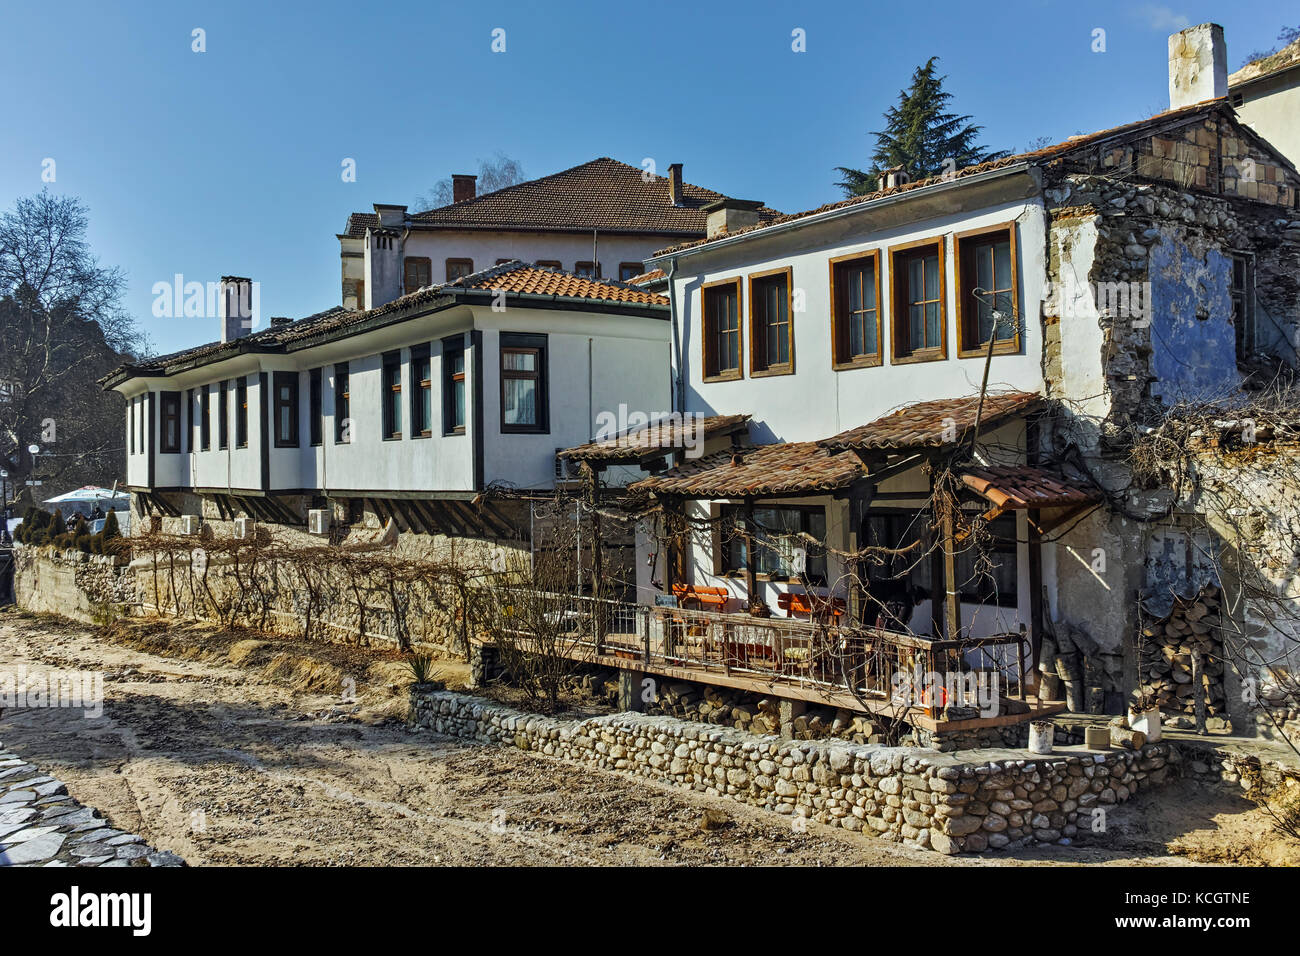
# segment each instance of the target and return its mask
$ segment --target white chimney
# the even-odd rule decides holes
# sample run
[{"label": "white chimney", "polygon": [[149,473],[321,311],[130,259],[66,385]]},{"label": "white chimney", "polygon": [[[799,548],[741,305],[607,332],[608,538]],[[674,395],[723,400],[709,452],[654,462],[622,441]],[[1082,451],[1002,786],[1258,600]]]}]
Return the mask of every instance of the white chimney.
[{"label": "white chimney", "polygon": [[253,284],[252,280],[245,277],[223,276],[220,281],[219,307],[221,326],[221,342],[229,342],[250,333],[255,321],[255,306]]},{"label": "white chimney", "polygon": [[1170,108],[1175,109],[1226,96],[1228,90],[1226,45],[1222,26],[1212,23],[1203,23],[1169,36],[1168,46]]}]

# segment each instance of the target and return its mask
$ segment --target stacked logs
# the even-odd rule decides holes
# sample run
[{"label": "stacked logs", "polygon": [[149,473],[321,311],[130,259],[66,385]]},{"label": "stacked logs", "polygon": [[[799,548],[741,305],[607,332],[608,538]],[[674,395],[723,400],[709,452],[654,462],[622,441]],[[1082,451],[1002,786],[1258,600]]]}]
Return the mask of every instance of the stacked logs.
[{"label": "stacked logs", "polygon": [[1168,615],[1144,626],[1139,660],[1143,682],[1140,691],[1154,696],[1161,711],[1192,714],[1195,710],[1197,689],[1193,680],[1193,655],[1199,650],[1201,658],[1201,685],[1208,715],[1219,715],[1225,713],[1223,646],[1221,638],[1221,589],[1209,583],[1191,598],[1176,597]]}]

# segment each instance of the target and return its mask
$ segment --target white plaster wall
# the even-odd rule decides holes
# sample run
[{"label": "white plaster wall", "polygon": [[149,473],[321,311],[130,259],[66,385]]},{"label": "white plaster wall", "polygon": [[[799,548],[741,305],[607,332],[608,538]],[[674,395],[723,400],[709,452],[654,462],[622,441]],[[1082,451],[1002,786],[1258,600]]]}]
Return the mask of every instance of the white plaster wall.
[{"label": "white plaster wall", "polygon": [[[1018,224],[1017,248],[1020,309],[1024,317],[1021,354],[994,356],[989,386],[1036,391],[1042,388],[1039,310],[1045,279],[1045,213],[1039,202],[1022,200],[994,205],[981,210],[873,231],[865,214],[859,225],[843,222],[787,235],[781,255],[750,259],[742,242],[722,259],[713,255],[702,272],[689,257],[680,262],[674,284],[683,335],[687,410],[716,414],[751,412],[756,419],[755,436],[759,442],[815,440],[870,421],[905,403],[977,393],[983,371],[984,358],[958,358],[955,304],[954,233],[1015,220]],[[710,281],[792,266],[794,288],[805,293],[806,311],[795,314],[795,374],[756,378],[749,377],[748,282],[742,293],[742,352],[746,377],[735,381],[708,383],[702,381],[701,286]],[[945,235],[945,282],[948,359],[897,365],[890,362],[888,246]],[[886,355],[884,366],[840,371],[832,370],[829,259],[869,249],[881,251],[882,344]]]},{"label": "white plaster wall", "polygon": [[1300,109],[1300,70],[1292,69],[1286,75],[1264,81],[1256,88],[1245,92],[1247,99],[1235,109],[1242,121],[1286,155],[1295,164],[1300,165]]}]

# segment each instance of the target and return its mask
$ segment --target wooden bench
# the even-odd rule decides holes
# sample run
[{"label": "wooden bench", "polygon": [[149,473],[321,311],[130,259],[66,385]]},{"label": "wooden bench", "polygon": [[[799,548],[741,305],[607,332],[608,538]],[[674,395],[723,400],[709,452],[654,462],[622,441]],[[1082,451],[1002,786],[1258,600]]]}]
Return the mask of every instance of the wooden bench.
[{"label": "wooden bench", "polygon": [[826,598],[802,592],[784,592],[777,595],[777,607],[786,612],[787,618],[805,614],[809,620],[837,620],[846,613],[846,602],[841,598],[834,597]]},{"label": "wooden bench", "polygon": [[723,611],[731,596],[723,587],[702,587],[686,584],[673,584],[673,591],[678,600],[681,607],[688,608],[691,601],[697,609]]}]

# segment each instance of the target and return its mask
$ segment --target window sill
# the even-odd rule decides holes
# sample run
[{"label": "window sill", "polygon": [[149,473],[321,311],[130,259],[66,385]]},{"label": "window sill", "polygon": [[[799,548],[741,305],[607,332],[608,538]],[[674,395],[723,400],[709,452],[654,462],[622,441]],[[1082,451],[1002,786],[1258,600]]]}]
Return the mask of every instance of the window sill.
[{"label": "window sill", "polygon": [[500,429],[502,434],[549,435],[550,431],[549,427],[527,426],[509,426],[503,424]]},{"label": "window sill", "polygon": [[782,365],[756,370],[751,370],[750,376],[752,378],[775,377],[796,374],[793,365]]},{"label": "window sill", "polygon": [[466,434],[466,429],[463,425],[449,430],[444,430],[443,437],[462,436]]},{"label": "window sill", "polygon": [[412,440],[426,439],[432,437],[431,431],[425,430],[411,436]]},{"label": "window sill", "polygon": [[884,364],[881,355],[876,355],[857,358],[847,361],[841,362],[832,362],[832,369],[835,371],[843,371],[864,368],[870,368],[879,367]]},{"label": "window sill", "polygon": [[401,434],[395,434],[393,435],[388,435],[383,437],[382,440],[386,442],[398,441],[402,440],[404,436]]},{"label": "window sill", "polygon": [[707,375],[702,378],[703,383],[713,383],[735,381],[743,379],[743,374],[740,370],[736,370],[716,375]]},{"label": "window sill", "polygon": [[277,449],[298,449],[300,446],[298,442],[290,442],[276,441],[273,446]]},{"label": "window sill", "polygon": [[[1019,354],[1021,350],[1018,336],[1014,339],[995,344],[992,354],[996,355]],[[961,349],[957,352],[959,358],[965,359],[986,357],[989,353],[987,341],[980,345]]]},{"label": "window sill", "polygon": [[891,364],[898,365],[940,361],[947,360],[946,350],[918,350],[918,351],[903,355],[895,355],[892,359]]}]

